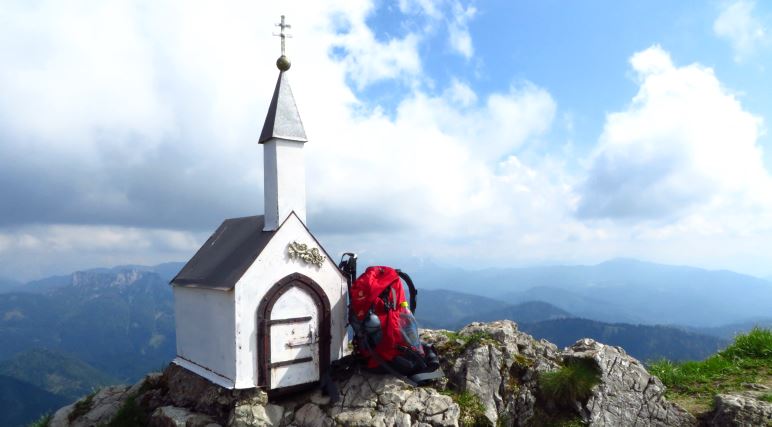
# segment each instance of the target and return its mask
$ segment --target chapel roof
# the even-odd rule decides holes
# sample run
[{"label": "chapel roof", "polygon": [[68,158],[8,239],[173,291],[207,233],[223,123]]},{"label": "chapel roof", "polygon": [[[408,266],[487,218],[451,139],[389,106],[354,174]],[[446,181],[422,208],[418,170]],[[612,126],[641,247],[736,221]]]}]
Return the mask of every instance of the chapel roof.
[{"label": "chapel roof", "polygon": [[170,283],[174,285],[228,290],[232,289],[249,267],[257,258],[277,231],[263,231],[264,221],[263,215],[238,218],[226,219],[197,252],[185,265]]},{"label": "chapel roof", "polygon": [[260,136],[259,143],[264,143],[273,138],[303,142],[307,141],[305,132],[295,101],[289,82],[286,71],[280,71],[273,96],[271,100],[265,122]]}]

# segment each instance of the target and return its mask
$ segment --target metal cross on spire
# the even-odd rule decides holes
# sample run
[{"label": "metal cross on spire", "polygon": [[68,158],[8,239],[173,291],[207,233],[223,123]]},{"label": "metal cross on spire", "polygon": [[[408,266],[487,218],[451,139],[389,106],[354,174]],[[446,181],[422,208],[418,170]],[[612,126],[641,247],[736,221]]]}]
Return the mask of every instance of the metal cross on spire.
[{"label": "metal cross on spire", "polygon": [[285,33],[285,29],[290,29],[291,25],[285,23],[285,16],[281,14],[281,22],[274,25],[281,28],[278,34],[274,33],[273,35],[281,38],[281,57],[277,61],[277,66],[280,70],[285,71],[290,68],[290,63],[289,59],[285,56],[285,38],[292,38],[292,35]]}]

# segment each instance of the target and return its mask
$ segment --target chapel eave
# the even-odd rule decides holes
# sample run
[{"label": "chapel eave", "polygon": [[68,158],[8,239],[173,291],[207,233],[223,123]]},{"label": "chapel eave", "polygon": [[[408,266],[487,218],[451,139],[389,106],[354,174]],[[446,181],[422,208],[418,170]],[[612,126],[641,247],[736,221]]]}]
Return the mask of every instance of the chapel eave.
[{"label": "chapel eave", "polygon": [[273,237],[277,231],[263,231],[264,216],[260,215],[246,217],[226,219],[169,283],[175,286],[204,288],[228,291],[233,289],[236,283],[257,258]]}]

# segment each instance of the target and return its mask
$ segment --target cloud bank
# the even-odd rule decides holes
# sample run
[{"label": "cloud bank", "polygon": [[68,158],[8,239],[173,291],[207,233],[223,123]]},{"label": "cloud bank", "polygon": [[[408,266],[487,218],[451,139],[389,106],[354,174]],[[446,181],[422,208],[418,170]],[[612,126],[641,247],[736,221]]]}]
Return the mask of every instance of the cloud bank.
[{"label": "cloud bank", "polygon": [[[420,52],[432,38],[445,37],[451,51],[468,59],[476,52],[468,28],[476,13],[474,6],[454,1],[400,1],[400,13],[426,17],[425,24],[387,37],[374,31],[368,20],[376,10],[372,1],[340,1],[319,6],[301,2],[281,8],[244,2],[226,9],[204,3],[174,2],[151,8],[136,4],[41,3],[38,8],[19,4],[2,9],[0,40],[0,200],[0,275],[27,278],[84,267],[187,259],[224,218],[262,213],[262,152],[257,140],[277,75],[278,40],[267,37],[280,13],[287,14],[295,38],[288,41],[293,89],[309,138],[306,148],[309,225],[332,251],[356,250],[376,260],[414,256],[467,265],[516,265],[549,261],[590,262],[621,255],[699,264],[706,260],[752,254],[755,243],[772,252],[771,186],[757,141],[765,129],[763,119],[745,110],[739,98],[702,64],[676,65],[665,49],[655,45],[629,58],[639,91],[624,110],[609,113],[594,150],[577,161],[560,149],[565,143],[551,133],[562,110],[548,88],[514,77],[505,90],[481,94],[459,77],[440,89],[424,73]],[[398,81],[402,90],[392,112],[367,105],[360,91],[385,81]],[[723,244],[711,253],[685,250],[704,240]]]},{"label": "cloud bank", "polygon": [[679,67],[674,65],[668,53],[657,45],[632,56],[630,62],[640,89],[626,110],[609,114],[589,171],[578,213],[582,218],[642,219],[676,219],[709,209],[769,208],[772,201],[772,180],[763,165],[762,153],[757,141],[763,129],[763,120],[744,110],[736,96],[722,86],[712,70],[698,64]]}]

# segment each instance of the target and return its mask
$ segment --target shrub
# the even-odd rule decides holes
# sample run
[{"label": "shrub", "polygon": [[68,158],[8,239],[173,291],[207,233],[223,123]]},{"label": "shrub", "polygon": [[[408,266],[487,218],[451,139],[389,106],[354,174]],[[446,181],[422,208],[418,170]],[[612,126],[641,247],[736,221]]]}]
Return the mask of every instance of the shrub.
[{"label": "shrub", "polygon": [[590,359],[571,359],[559,370],[540,374],[538,382],[540,391],[545,399],[551,400],[561,407],[566,408],[572,408],[574,402],[585,402],[589,399],[593,387],[600,382],[600,371],[594,360]]}]

